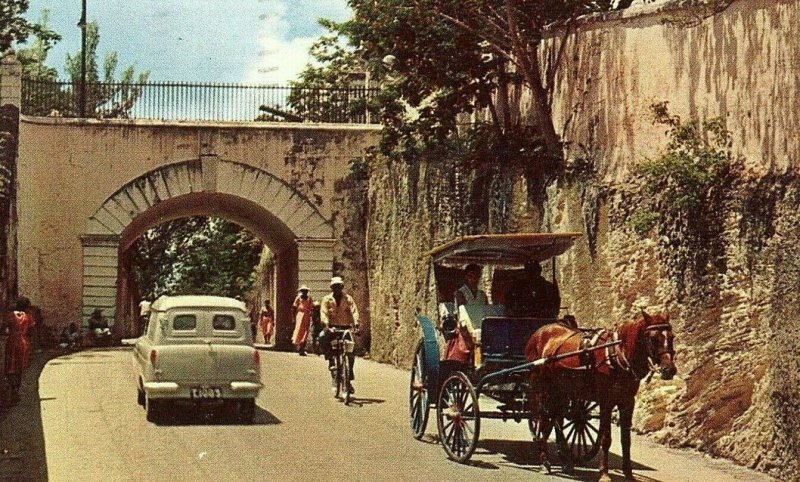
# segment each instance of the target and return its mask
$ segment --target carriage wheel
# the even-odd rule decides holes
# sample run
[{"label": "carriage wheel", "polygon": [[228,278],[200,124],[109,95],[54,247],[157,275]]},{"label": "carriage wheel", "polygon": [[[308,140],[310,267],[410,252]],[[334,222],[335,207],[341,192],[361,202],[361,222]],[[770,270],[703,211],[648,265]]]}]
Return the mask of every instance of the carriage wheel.
[{"label": "carriage wheel", "polygon": [[475,450],[479,436],[480,425],[478,397],[470,380],[461,372],[457,371],[445,380],[440,391],[437,406],[437,421],[439,437],[445,451],[450,459],[460,463],[467,462]]},{"label": "carriage wheel", "polygon": [[570,460],[575,464],[584,464],[592,460],[596,455],[599,449],[599,427],[600,423],[599,406],[596,402],[588,400],[571,400],[561,425],[563,436],[564,444],[559,444],[559,450],[561,458]]},{"label": "carriage wheel", "polygon": [[429,392],[425,385],[424,363],[423,359],[424,355],[424,340],[420,340],[415,351],[414,361],[412,366],[410,382],[409,397],[409,405],[410,423],[414,438],[418,440],[422,438],[425,432],[429,416]]}]

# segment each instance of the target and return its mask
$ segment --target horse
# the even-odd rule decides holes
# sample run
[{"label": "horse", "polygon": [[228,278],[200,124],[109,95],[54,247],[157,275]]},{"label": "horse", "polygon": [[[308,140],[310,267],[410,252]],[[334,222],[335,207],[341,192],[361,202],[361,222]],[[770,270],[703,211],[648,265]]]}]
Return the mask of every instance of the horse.
[{"label": "horse", "polygon": [[[599,463],[599,482],[611,481],[608,472],[608,454],[611,443],[611,418],[613,407],[618,407],[624,474],[627,480],[633,480],[630,452],[631,439],[630,434],[636,394],[643,379],[649,380],[653,373],[659,372],[662,379],[671,380],[677,372],[673,344],[674,337],[668,314],[660,313],[651,316],[642,310],[641,316],[621,324],[615,331],[598,330],[591,339],[592,347],[619,341],[618,344],[572,356],[531,369],[529,389],[532,414],[537,418],[537,442],[539,454],[549,472],[546,454],[548,437],[557,417],[561,416],[572,400],[595,401],[599,405],[600,413],[599,444],[602,451]],[[533,334],[526,345],[525,356],[530,361],[581,350],[583,337],[580,331],[559,323],[544,325]],[[569,460],[564,470],[572,470]],[[558,442],[565,444],[562,436]]]}]

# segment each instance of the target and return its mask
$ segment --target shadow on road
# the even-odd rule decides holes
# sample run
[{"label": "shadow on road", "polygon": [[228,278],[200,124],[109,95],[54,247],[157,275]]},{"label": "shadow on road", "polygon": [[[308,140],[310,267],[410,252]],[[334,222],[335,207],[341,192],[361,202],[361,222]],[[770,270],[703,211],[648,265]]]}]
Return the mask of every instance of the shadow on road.
[{"label": "shadow on road", "polygon": [[46,481],[48,478],[43,427],[41,416],[41,404],[49,399],[39,399],[39,376],[48,361],[63,354],[62,350],[39,350],[33,349],[30,358],[30,364],[24,375],[18,404],[12,407],[0,407],[0,480],[29,481]]},{"label": "shadow on road", "polygon": [[[515,441],[491,439],[479,440],[475,453],[471,460],[466,464],[472,467],[489,470],[496,470],[501,467],[497,464],[481,460],[481,455],[500,455],[505,461],[500,465],[512,465],[517,468],[538,473],[547,473],[546,469],[540,463],[534,451],[533,442],[516,440]],[[589,462],[575,467],[571,473],[565,473],[560,465],[553,465],[551,475],[562,480],[593,481],[597,479],[598,456]],[[609,453],[610,475],[613,482],[626,480],[621,471],[622,460],[619,455]],[[431,444],[439,444],[440,440],[437,434],[426,434],[420,441]],[[551,460],[558,460],[557,448],[554,442],[549,442],[548,451]],[[632,466],[635,471],[653,471],[653,468],[633,461]],[[646,481],[656,481],[642,474],[637,473],[637,480]]]},{"label": "shadow on road", "polygon": [[276,425],[283,422],[270,412],[258,406],[256,406],[252,424],[246,424],[235,420],[220,407],[198,407],[191,403],[173,402],[169,412],[156,425],[178,426],[193,425]]},{"label": "shadow on road", "polygon": [[350,406],[361,407],[365,405],[378,404],[386,403],[384,399],[362,398],[354,398],[356,397],[350,399]]}]

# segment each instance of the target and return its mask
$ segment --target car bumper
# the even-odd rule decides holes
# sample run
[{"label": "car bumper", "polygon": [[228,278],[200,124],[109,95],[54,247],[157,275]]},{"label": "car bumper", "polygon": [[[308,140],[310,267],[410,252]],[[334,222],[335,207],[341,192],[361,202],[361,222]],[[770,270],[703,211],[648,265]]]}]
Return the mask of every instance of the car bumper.
[{"label": "car bumper", "polygon": [[244,398],[255,398],[262,387],[261,383],[245,381],[234,381],[227,383],[221,384],[197,382],[195,383],[181,383],[175,382],[162,381],[158,382],[144,382],[143,387],[145,394],[151,398],[191,399],[191,389],[202,386],[212,387],[220,389],[220,395],[219,399]]}]

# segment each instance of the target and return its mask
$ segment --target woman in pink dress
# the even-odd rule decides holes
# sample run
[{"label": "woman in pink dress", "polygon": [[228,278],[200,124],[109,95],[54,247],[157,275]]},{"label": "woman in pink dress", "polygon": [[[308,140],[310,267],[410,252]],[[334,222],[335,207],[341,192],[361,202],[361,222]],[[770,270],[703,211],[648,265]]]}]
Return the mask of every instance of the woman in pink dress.
[{"label": "woman in pink dress", "polygon": [[30,309],[30,301],[24,297],[20,297],[17,301],[14,311],[7,317],[6,324],[8,331],[8,336],[5,349],[4,370],[11,392],[11,403],[16,404],[19,400],[19,390],[21,385],[22,375],[28,365],[30,349],[30,335],[34,323],[31,315],[26,311]]},{"label": "woman in pink dress", "polygon": [[268,299],[264,301],[264,308],[261,310],[259,323],[264,337],[264,343],[269,344],[272,335],[274,323],[274,311],[271,306],[271,302]]},{"label": "woman in pink dress", "polygon": [[309,333],[312,313],[313,309],[313,301],[309,295],[309,288],[303,284],[298,290],[299,294],[295,300],[292,309],[295,321],[295,328],[293,333],[292,342],[297,348],[300,356],[306,356],[305,347],[306,341]]}]

